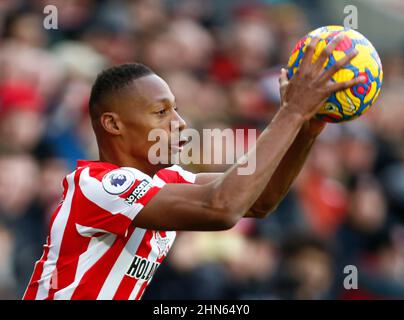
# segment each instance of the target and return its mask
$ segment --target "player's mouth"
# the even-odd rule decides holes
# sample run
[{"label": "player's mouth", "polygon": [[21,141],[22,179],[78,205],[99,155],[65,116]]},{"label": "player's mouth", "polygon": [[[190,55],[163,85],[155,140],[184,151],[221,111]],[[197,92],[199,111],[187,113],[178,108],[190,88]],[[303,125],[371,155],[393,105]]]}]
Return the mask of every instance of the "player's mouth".
[{"label": "player's mouth", "polygon": [[189,137],[181,137],[178,141],[178,143],[175,143],[171,144],[171,149],[174,151],[178,152],[182,152],[185,145],[186,144],[189,142]]}]

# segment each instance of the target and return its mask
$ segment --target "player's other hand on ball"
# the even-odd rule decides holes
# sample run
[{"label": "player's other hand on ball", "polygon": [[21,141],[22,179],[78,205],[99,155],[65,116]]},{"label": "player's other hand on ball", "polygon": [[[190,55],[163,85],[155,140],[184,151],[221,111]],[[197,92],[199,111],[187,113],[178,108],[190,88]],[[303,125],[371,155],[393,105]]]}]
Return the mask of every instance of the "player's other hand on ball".
[{"label": "player's other hand on ball", "polygon": [[306,120],[311,119],[331,94],[334,92],[346,89],[365,81],[365,77],[359,77],[348,81],[335,83],[331,81],[332,76],[339,70],[349,63],[358,53],[355,49],[334,64],[327,71],[323,67],[325,62],[342,39],[342,37],[337,36],[324,48],[315,63],[312,62],[314,53],[317,45],[320,39],[315,36],[308,45],[300,66],[292,78],[288,81],[286,69],[282,69],[279,80],[280,84],[281,104],[281,108],[286,108],[289,112],[300,115]]}]

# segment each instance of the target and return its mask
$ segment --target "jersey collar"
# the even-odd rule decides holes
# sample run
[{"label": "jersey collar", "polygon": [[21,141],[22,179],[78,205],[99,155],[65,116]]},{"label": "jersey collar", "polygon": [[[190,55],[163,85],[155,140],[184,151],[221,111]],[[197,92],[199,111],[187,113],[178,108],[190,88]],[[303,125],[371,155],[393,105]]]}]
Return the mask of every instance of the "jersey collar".
[{"label": "jersey collar", "polygon": [[95,166],[101,166],[105,168],[109,168],[113,169],[118,168],[120,167],[116,165],[108,162],[104,162],[97,160],[78,160],[77,163],[77,169],[78,167]]}]

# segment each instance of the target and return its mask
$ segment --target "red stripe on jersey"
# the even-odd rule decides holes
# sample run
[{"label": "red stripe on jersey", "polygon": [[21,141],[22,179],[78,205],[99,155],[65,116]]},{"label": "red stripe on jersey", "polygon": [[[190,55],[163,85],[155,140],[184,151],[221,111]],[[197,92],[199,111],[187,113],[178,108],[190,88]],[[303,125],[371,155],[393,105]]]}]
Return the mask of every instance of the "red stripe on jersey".
[{"label": "red stripe on jersey", "polygon": [[157,171],[157,176],[161,179],[167,183],[177,183],[178,179],[178,175],[179,176],[177,172],[172,170],[163,169],[158,172]]},{"label": "red stripe on jersey", "polygon": [[37,293],[39,284],[38,283],[41,277],[43,271],[43,267],[45,262],[47,259],[49,251],[50,246],[49,245],[49,237],[46,245],[44,245],[44,249],[43,254],[40,260],[36,263],[33,274],[30,281],[27,289],[23,297],[23,300],[35,300]]},{"label": "red stripe on jersey", "polygon": [[[145,290],[149,283],[148,281],[147,281],[143,283],[137,294],[135,298],[135,300],[140,300]],[[160,265],[165,258],[165,256],[163,256],[156,260],[156,264],[157,263]],[[160,233],[161,237],[166,237],[166,233],[167,232],[163,231],[158,232]]]},{"label": "red stripe on jersey", "polygon": [[111,166],[107,168],[98,165],[96,166],[90,166],[89,169],[89,175],[94,178],[101,182],[104,176],[111,171],[120,168],[116,166]]},{"label": "red stripe on jersey", "polygon": [[143,293],[148,285],[148,282],[144,282],[138,292],[135,298],[135,300],[140,300],[141,296],[142,298]]},{"label": "red stripe on jersey", "polygon": [[[80,255],[85,252],[91,239],[88,237],[83,237],[78,234],[75,221],[76,219],[75,214],[81,213],[83,201],[79,197],[78,188],[75,189],[72,200],[71,208],[62,239],[62,240],[54,274],[51,279],[50,288],[47,300],[52,300],[57,291],[66,287],[74,281]],[[75,186],[78,186],[79,177],[82,170],[77,170],[74,177],[74,182]]]},{"label": "red stripe on jersey", "polygon": [[112,268],[125,246],[131,235],[135,229],[133,223],[129,228],[127,237],[118,237],[114,243],[111,247],[86,273],[81,280],[74,292],[71,298],[72,300],[76,299],[81,300],[93,300],[97,299],[99,293]]},{"label": "red stripe on jersey", "polygon": [[143,196],[136,202],[143,205],[144,207],[161,189],[161,188],[154,186],[155,187],[151,187],[144,196]]},{"label": "red stripe on jersey", "polygon": [[[125,275],[122,280],[113,298],[115,300],[128,300],[129,297],[136,284],[139,280],[133,277]],[[147,230],[142,240],[142,244],[137,251],[136,255],[147,259],[150,252],[152,248],[150,242],[153,236],[153,231]]]},{"label": "red stripe on jersey", "polygon": [[177,183],[186,184],[192,184],[192,182],[186,180],[180,175],[182,174],[178,174],[178,179]]},{"label": "red stripe on jersey", "polygon": [[78,206],[74,209],[78,209],[78,213],[76,218],[76,222],[81,225],[104,230],[116,234],[123,236],[125,235],[128,228],[132,221],[130,218],[123,214],[117,213],[118,214],[113,214],[103,209],[96,204],[90,201],[85,197],[80,188],[75,191],[75,196],[77,200]]},{"label": "red stripe on jersey", "polygon": [[101,169],[111,171],[109,170],[117,169],[120,167],[116,165],[108,162],[104,162],[97,160],[78,160],[77,163],[77,169],[79,169],[81,167],[85,167]]},{"label": "red stripe on jersey", "polygon": [[161,169],[157,174],[158,177],[167,183],[176,183],[191,184],[193,183],[187,180],[182,176],[180,172],[174,170],[166,169]]}]

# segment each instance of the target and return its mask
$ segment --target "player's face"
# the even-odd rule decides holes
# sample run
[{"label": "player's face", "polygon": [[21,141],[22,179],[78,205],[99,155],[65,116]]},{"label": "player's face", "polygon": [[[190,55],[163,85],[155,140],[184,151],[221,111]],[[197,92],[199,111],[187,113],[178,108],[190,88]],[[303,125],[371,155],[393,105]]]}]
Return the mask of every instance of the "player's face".
[{"label": "player's face", "polygon": [[[129,103],[125,103],[124,111],[126,116],[121,118],[125,126],[124,134],[126,139],[131,142],[131,154],[137,157],[147,157],[149,162],[153,156],[153,152],[148,152],[157,148],[149,149],[158,142],[159,146],[166,143],[168,154],[179,152],[186,141],[185,137],[181,137],[181,133],[186,126],[185,122],[178,113],[175,98],[168,85],[163,79],[156,75],[150,75],[135,80],[130,90],[129,99]],[[151,132],[158,135],[158,140],[152,138]]]}]

